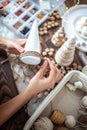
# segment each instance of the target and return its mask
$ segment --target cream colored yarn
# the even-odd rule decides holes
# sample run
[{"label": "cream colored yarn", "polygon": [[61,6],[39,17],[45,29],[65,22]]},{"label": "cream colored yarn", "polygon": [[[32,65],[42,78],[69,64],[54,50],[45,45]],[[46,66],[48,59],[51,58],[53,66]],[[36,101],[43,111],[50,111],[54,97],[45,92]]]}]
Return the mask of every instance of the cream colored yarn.
[{"label": "cream colored yarn", "polygon": [[73,62],[75,50],[75,41],[76,43],[75,38],[71,38],[67,40],[60,48],[60,50],[59,48],[55,55],[55,61],[56,61],[58,65],[63,66],[67,66],[71,64]]},{"label": "cream colored yarn", "polygon": [[35,130],[53,130],[53,125],[50,119],[46,117],[42,117],[38,119],[34,124]]}]

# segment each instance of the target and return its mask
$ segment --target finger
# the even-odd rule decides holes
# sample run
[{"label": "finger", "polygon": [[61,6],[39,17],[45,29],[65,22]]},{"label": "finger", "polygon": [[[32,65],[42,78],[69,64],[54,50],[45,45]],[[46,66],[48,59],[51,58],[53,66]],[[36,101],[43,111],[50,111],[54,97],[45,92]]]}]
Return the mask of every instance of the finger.
[{"label": "finger", "polygon": [[49,78],[48,76],[49,80],[54,80],[56,76],[56,68],[53,64],[48,58],[47,60],[49,64],[50,69]]},{"label": "finger", "polygon": [[13,48],[9,49],[6,49],[7,52],[13,54],[18,54],[19,55],[20,54],[19,51],[18,51],[15,49],[11,49]]},{"label": "finger", "polygon": [[46,59],[43,64],[37,74],[38,76],[42,78],[44,74],[44,73],[46,70],[48,66],[48,61]]},{"label": "finger", "polygon": [[55,83],[58,83],[61,79],[61,71],[60,70],[56,68],[56,74]]},{"label": "finger", "polygon": [[15,44],[14,46],[16,50],[20,53],[23,53],[25,51],[23,47],[18,44]]},{"label": "finger", "polygon": [[22,46],[24,46],[27,40],[28,39],[18,39],[17,42],[20,42],[18,43]]}]

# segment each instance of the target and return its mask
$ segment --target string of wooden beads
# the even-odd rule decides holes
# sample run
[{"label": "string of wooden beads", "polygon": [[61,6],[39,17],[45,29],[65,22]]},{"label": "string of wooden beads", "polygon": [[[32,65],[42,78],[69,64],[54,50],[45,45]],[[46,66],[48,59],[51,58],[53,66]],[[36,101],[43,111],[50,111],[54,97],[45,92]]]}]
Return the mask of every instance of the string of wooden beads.
[{"label": "string of wooden beads", "polygon": [[41,36],[49,33],[48,32],[48,31],[53,28],[55,27],[59,27],[60,26],[60,22],[58,20],[62,19],[61,18],[60,14],[59,14],[58,10],[55,10],[54,12],[48,15],[48,18],[46,22],[45,20],[45,22],[39,29],[39,33]]}]

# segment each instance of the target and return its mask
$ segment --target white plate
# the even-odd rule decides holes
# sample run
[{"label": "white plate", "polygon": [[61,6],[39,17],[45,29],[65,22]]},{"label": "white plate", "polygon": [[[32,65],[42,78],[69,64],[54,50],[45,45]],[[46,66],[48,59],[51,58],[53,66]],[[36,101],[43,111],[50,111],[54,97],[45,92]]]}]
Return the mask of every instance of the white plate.
[{"label": "white plate", "polygon": [[[74,28],[74,29],[79,36],[85,39],[87,39],[87,36],[83,35],[81,32],[77,31],[76,27],[78,26],[79,22],[79,20],[80,22],[82,17],[78,17],[74,22],[73,24]],[[85,16],[84,15],[84,17],[85,17]],[[86,16],[86,18],[87,18],[87,17]],[[80,31],[81,31],[81,30],[80,29]]]},{"label": "white plate", "polygon": [[[69,38],[73,36],[77,37],[76,38],[76,42],[81,44],[80,45],[80,47],[77,43],[76,46],[77,48],[84,52],[87,52],[87,39],[82,38],[82,37],[77,34],[74,28],[74,23],[78,17],[87,16],[87,5],[77,5],[79,6],[75,6],[71,7],[68,11],[66,11],[63,17],[62,24],[65,30],[66,36]],[[85,43],[85,45],[82,44]]]}]

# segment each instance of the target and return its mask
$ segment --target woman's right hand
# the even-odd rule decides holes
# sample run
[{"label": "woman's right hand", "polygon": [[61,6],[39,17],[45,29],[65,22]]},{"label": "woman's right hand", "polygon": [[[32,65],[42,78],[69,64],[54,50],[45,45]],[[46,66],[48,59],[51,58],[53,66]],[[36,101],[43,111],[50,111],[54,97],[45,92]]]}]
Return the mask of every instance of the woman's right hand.
[{"label": "woman's right hand", "polygon": [[[40,69],[37,73],[31,80],[28,87],[29,87],[29,90],[31,88],[34,94],[36,94],[47,89],[53,89],[53,87],[54,87],[56,82],[59,80],[60,80],[60,70],[58,70],[48,58],[44,61],[44,62]],[[49,66],[50,69],[49,76],[47,77],[44,76],[44,73]]]}]

